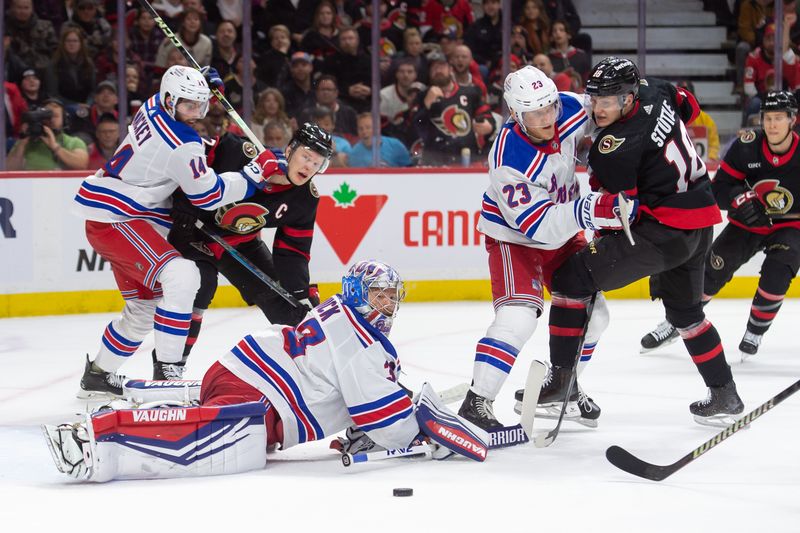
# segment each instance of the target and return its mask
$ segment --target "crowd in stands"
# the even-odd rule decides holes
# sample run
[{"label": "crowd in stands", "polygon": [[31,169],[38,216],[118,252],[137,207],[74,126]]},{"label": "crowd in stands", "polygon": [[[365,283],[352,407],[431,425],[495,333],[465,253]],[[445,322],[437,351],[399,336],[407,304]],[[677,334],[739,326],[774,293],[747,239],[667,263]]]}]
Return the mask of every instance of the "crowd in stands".
[{"label": "crowd in stands", "polygon": [[[386,166],[445,165],[482,162],[502,124],[501,0],[381,0],[380,50],[370,50],[372,5],[369,0],[150,0],[154,7],[200,65],[213,65],[225,81],[225,96],[241,114],[244,108],[244,75],[248,70],[253,83],[250,127],[266,146],[283,147],[299,123],[314,121],[334,135],[336,147],[334,166],[371,166],[373,135],[371,117],[371,53],[378,53],[380,66],[381,164]],[[9,0],[6,4],[4,39],[8,151],[7,170],[97,169],[113,152],[121,136],[117,111],[123,108],[130,120],[146,98],[157,92],[162,72],[173,65],[187,62],[158,28],[152,16],[134,0],[127,0],[125,13],[116,13],[117,0]],[[512,53],[508,65],[512,71],[531,63],[548,73],[560,89],[580,92],[592,63],[591,38],[581,32],[581,20],[571,0],[512,0]],[[202,135],[214,136],[229,131],[240,132],[217,103],[197,126]],[[247,66],[242,55],[242,1],[252,1],[253,61]],[[125,29],[125,80],[117,80],[117,24]],[[124,83],[127,100],[120,103],[118,87]]]}]

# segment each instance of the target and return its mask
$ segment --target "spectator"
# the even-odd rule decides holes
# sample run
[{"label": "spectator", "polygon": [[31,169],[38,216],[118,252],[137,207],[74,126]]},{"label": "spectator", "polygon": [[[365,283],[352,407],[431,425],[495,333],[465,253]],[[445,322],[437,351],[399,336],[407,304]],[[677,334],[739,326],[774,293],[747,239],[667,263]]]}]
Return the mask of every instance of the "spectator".
[{"label": "spectator", "polygon": [[237,36],[236,24],[228,20],[222,20],[217,26],[215,34],[215,39],[212,45],[212,53],[210,65],[216,69],[223,80],[233,74],[236,59],[239,52],[235,43]]},{"label": "spectator", "polygon": [[[749,99],[744,107],[744,114],[742,124],[746,124],[749,115],[759,114],[761,100],[768,90],[772,90],[774,83],[774,63],[775,25],[771,23],[765,27],[762,46],[755,49],[747,58],[744,75],[744,93]],[[797,84],[797,71],[800,67],[796,55],[789,45],[789,28],[796,19],[796,14],[790,13],[784,16],[783,39],[783,56],[782,60],[783,78],[783,88],[793,90]]]},{"label": "spectator", "polygon": [[380,93],[380,110],[383,129],[388,135],[398,138],[403,141],[406,146],[410,147],[417,139],[413,125],[413,117],[416,111],[415,104],[420,90],[425,90],[425,86],[417,80],[416,64],[410,57],[400,61],[395,71],[396,83],[383,88]]},{"label": "spectator", "polygon": [[462,87],[453,82],[451,66],[441,53],[433,53],[428,57],[431,84],[424,95],[419,95],[422,100],[414,120],[419,129],[424,146],[423,157],[424,164],[434,166],[460,164],[464,152],[469,152],[470,160],[476,160],[480,149],[485,143],[487,138],[494,132],[495,126],[489,107],[483,100],[479,89],[473,86]]},{"label": "spectator", "polygon": [[271,28],[269,32],[269,41],[270,45],[267,50],[255,50],[254,54],[257,58],[258,67],[257,72],[257,77],[267,85],[273,87],[281,86],[289,78],[290,62],[291,42],[289,29],[283,25],[276,25]]},{"label": "spectator", "polygon": [[328,108],[320,106],[312,109],[310,114],[311,122],[318,125],[322,129],[331,135],[334,146],[334,153],[331,159],[331,166],[338,167],[346,167],[349,154],[352,148],[350,142],[343,137],[339,136],[334,133],[335,127],[335,116],[332,110]]},{"label": "spectator", "polygon": [[263,144],[269,148],[276,148],[284,150],[287,145],[292,134],[291,130],[285,123],[277,121],[268,121],[263,128]]},{"label": "spectator", "polygon": [[33,0],[10,0],[10,7],[7,14],[5,24],[5,34],[11,38],[11,49],[28,67],[44,69],[49,66],[51,56],[58,43],[55,31],[50,21],[40,19],[33,11]]},{"label": "spectator", "polygon": [[512,28],[511,35],[511,53],[519,58],[523,64],[530,64],[534,56],[530,51],[528,45],[528,32],[521,26],[517,25]]},{"label": "spectator", "polygon": [[89,147],[88,152],[89,156],[88,169],[100,169],[114,154],[116,149],[119,145],[120,139],[119,123],[117,119],[114,115],[105,113],[98,118],[96,128],[94,134],[95,141]]},{"label": "spectator", "polygon": [[267,29],[280,24],[286,26],[291,33],[291,39],[297,46],[301,42],[303,33],[310,27],[319,0],[269,0],[263,14],[263,21],[259,26]]},{"label": "spectator", "polygon": [[478,66],[473,59],[472,53],[467,45],[459,45],[455,47],[453,54],[449,58],[452,70],[454,81],[461,86],[475,86],[479,88],[485,101],[487,95],[487,89],[480,75]]},{"label": "spectator", "polygon": [[339,50],[325,61],[323,69],[325,73],[335,75],[339,82],[339,90],[342,101],[350,105],[357,111],[365,111],[369,109],[371,92],[371,62],[369,54],[360,50],[358,33],[354,27],[340,28],[339,37]]},{"label": "spectator", "polygon": [[3,36],[4,69],[4,80],[17,84],[21,83],[22,77],[22,73],[30,68],[14,51],[11,47],[12,38],[7,34]]},{"label": "spectator", "polygon": [[251,129],[258,138],[265,138],[264,126],[269,122],[278,122],[284,124],[288,129],[291,123],[285,109],[285,101],[283,96],[280,91],[274,88],[267,88],[259,94],[257,104],[255,107],[252,119]]},{"label": "spectator", "polygon": [[742,0],[740,7],[738,21],[738,41],[735,52],[736,70],[736,85],[733,91],[743,95],[743,79],[746,60],[751,51],[756,48],[767,22],[767,17],[772,15],[772,8],[773,0]]},{"label": "spectator", "polygon": [[393,59],[396,65],[402,62],[412,62],[416,70],[419,81],[424,83],[427,78],[428,66],[424,53],[422,37],[418,29],[412,27],[405,30],[403,34],[403,49],[396,54]]},{"label": "spectator", "polygon": [[428,0],[423,7],[425,24],[430,25],[433,31],[440,34],[449,31],[454,31],[458,39],[462,38],[466,29],[474,20],[474,16],[471,5],[468,0]]},{"label": "spectator", "polygon": [[218,11],[216,20],[223,20],[232,22],[235,28],[241,27],[243,14],[243,0],[217,0],[213,3]]},{"label": "spectator", "polygon": [[94,102],[90,105],[84,103],[78,104],[75,110],[74,117],[71,117],[69,130],[72,135],[79,137],[88,145],[94,141],[94,135],[99,118],[105,114],[110,114],[116,118],[119,115],[117,110],[119,101],[116,83],[109,81],[103,81],[96,87],[94,95]]},{"label": "spectator", "polygon": [[76,0],[75,7],[70,21],[64,26],[75,25],[83,31],[90,58],[96,58],[99,53],[107,48],[112,39],[112,29],[109,23],[98,10],[98,0]]},{"label": "spectator", "polygon": [[312,91],[312,85],[313,59],[307,52],[296,52],[291,56],[290,71],[290,77],[281,87],[281,91],[286,101],[286,111],[290,118],[296,118],[302,110],[314,103],[314,95]]},{"label": "spectator", "polygon": [[522,13],[519,24],[527,31],[528,41],[528,48],[534,55],[540,53],[548,53],[550,44],[550,21],[545,11],[541,0],[526,0],[523,5]]},{"label": "spectator", "polygon": [[7,170],[77,170],[86,169],[88,165],[88,153],[86,145],[81,139],[63,133],[64,117],[64,105],[56,99],[50,99],[45,104],[45,109],[51,110],[52,116],[40,123],[42,134],[33,136],[27,133],[36,126],[24,122],[21,129],[23,137],[15,143],[8,155],[7,164]]},{"label": "spectator", "polygon": [[[202,33],[203,15],[198,11],[194,9],[188,9],[183,11],[180,17],[180,22],[177,35],[183,45],[200,66],[210,65],[212,49],[212,43],[210,37]],[[167,54],[174,46],[170,40],[165,38],[159,47],[156,58],[156,65],[167,68],[166,63]]]},{"label": "spectator", "polygon": [[[348,167],[372,167],[372,147],[373,133],[372,114],[367,112],[359,114],[357,118],[359,142],[353,145],[348,157]],[[381,135],[379,154],[381,167],[406,167],[412,164],[409,152],[400,140],[392,137]]]},{"label": "spectator", "polygon": [[[244,96],[244,74],[245,60],[243,56],[239,55],[236,60],[235,65],[235,73],[225,81],[225,96],[237,112],[243,114]],[[252,93],[251,110],[255,103],[255,98],[268,87],[255,76],[256,64],[251,58],[250,63],[250,75],[252,82]]]},{"label": "spectator", "polygon": [[329,0],[321,0],[315,11],[310,28],[304,32],[300,45],[300,49],[310,54],[314,57],[316,66],[320,67],[326,58],[334,54],[337,48],[338,36],[338,28],[335,16],[336,12],[335,7]]},{"label": "spectator", "polygon": [[141,82],[143,88],[148,88],[152,85],[156,69],[156,58],[159,47],[164,38],[164,36],[160,29],[156,27],[155,22],[149,11],[141,7],[137,12],[137,16],[134,24],[129,31],[131,51],[139,56],[142,60],[144,69]]},{"label": "spectator", "polygon": [[48,97],[47,93],[43,90],[40,77],[35,69],[26,69],[22,75],[22,80],[19,85],[22,98],[24,99],[29,109],[35,109],[43,106]]},{"label": "spectator", "polygon": [[543,0],[545,10],[550,21],[563,20],[567,23],[573,46],[584,51],[588,56],[590,65],[592,63],[591,58],[593,49],[591,35],[581,32],[582,23],[578,12],[572,0]]},{"label": "spectator", "polygon": [[175,23],[179,22],[181,16],[184,10],[183,3],[179,0],[156,0],[150,3],[159,14],[171,28],[175,28]]},{"label": "spectator", "polygon": [[132,117],[136,113],[143,103],[145,96],[139,89],[141,80],[139,70],[133,65],[127,65],[125,70],[126,78],[126,89],[128,109],[128,117]]},{"label": "spectator", "polygon": [[69,103],[81,103],[86,102],[94,89],[96,80],[95,67],[89,55],[82,30],[78,27],[65,24],[59,43],[46,77],[48,91]]},{"label": "spectator", "polygon": [[[707,153],[701,155],[706,162],[717,162],[720,158],[720,141],[718,131],[716,124],[709,114],[702,110],[701,108],[699,114],[691,124],[687,124],[690,128],[696,126],[701,127],[705,127],[708,146]],[[697,99],[699,104],[693,83],[691,81],[685,80],[677,83],[676,87],[680,89],[684,89],[688,91]],[[699,154],[701,150],[697,150]]]},{"label": "spectator", "polygon": [[[502,58],[497,64],[490,74],[487,101],[493,112],[498,114],[502,112],[501,102],[503,101],[504,86],[503,65]],[[521,59],[512,53],[510,59],[510,68],[509,73],[514,72],[523,66]],[[497,122],[500,127],[503,123],[502,119]]]},{"label": "spectator", "polygon": [[559,91],[569,91],[579,93],[583,93],[583,83],[581,77],[573,70],[568,70],[564,72],[555,72],[552,63],[547,55],[540,53],[533,58],[532,64],[553,80],[556,86]]},{"label": "spectator", "polygon": [[501,17],[501,0],[482,0],[482,6],[484,15],[468,28],[464,38],[464,43],[471,50],[475,60],[482,67],[482,73],[488,80],[488,73],[490,68],[499,58],[502,52]]},{"label": "spectator", "polygon": [[315,103],[308,108],[304,109],[298,122],[303,123],[309,121],[311,109],[322,106],[328,108],[334,112],[336,126],[333,133],[350,139],[355,138],[357,134],[356,113],[354,109],[348,105],[341,102],[338,98],[338,90],[335,76],[325,74],[319,77],[315,84]]},{"label": "spectator", "polygon": [[[111,46],[102,51],[95,59],[96,75],[96,80],[99,82],[111,79],[116,81],[117,75],[118,41],[115,37],[111,42]],[[131,50],[129,37],[125,33],[125,63],[136,68],[139,73],[139,78],[142,79],[144,71],[144,63],[136,53]],[[137,90],[143,90],[145,87],[137,87]]]},{"label": "spectator", "polygon": [[[19,89],[16,85],[10,82],[4,82],[5,92],[4,99],[6,128],[7,136],[7,144],[12,141],[12,137],[20,136],[22,128],[22,119],[25,112],[29,110],[28,106]],[[32,110],[36,108],[29,108]]]},{"label": "spectator", "polygon": [[553,22],[551,32],[551,48],[548,55],[556,72],[563,72],[571,68],[580,75],[584,84],[591,68],[591,64],[589,56],[584,51],[574,47],[570,43],[570,31],[566,22],[562,20],[557,20]]},{"label": "spectator", "polygon": [[75,8],[75,4],[74,0],[36,0],[34,3],[35,12],[39,18],[50,21],[55,31],[55,35],[59,35],[63,25],[70,17]]}]

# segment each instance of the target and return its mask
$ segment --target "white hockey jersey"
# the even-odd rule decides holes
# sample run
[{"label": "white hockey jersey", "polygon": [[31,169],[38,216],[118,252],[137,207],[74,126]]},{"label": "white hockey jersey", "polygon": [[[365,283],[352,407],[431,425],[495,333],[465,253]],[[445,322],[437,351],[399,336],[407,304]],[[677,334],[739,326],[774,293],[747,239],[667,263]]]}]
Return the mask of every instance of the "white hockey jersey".
[{"label": "white hockey jersey", "polygon": [[544,249],[557,249],[584,228],[578,223],[577,202],[580,189],[575,173],[577,145],[586,134],[590,123],[580,95],[561,91],[562,113],[556,124],[556,135],[551,141],[540,145],[533,144],[513,119],[504,124],[493,144],[488,157],[490,184],[483,197],[481,216],[478,223],[478,230],[496,240]]},{"label": "white hockey jersey", "polygon": [[231,172],[218,174],[207,164],[204,145],[198,133],[187,124],[174,120],[164,111],[156,94],[149,99],[134,116],[125,138],[115,153],[97,173],[84,180],[75,198],[78,205],[77,212],[86,219],[103,222],[117,222],[133,219],[146,219],[157,227],[168,228],[172,225],[169,213],[172,205],[171,195],[179,186],[195,206],[205,209],[212,209],[244,198],[255,190],[242,172]]},{"label": "white hockey jersey", "polygon": [[356,311],[343,303],[337,294],[314,308],[296,328],[278,325],[271,326],[264,332],[246,337],[220,359],[220,363],[238,377],[263,393],[278,412],[283,423],[284,438],[282,448],[332,435],[354,425],[365,431],[374,442],[386,448],[404,447],[411,443],[420,431],[411,400],[395,380],[399,365],[396,351],[387,338],[369,323]]}]

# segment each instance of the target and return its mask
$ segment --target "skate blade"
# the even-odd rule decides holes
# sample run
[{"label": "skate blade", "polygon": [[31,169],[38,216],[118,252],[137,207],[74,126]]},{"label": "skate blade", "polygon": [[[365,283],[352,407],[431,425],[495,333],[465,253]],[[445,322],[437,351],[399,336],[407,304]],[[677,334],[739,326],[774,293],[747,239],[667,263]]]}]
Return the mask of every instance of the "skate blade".
[{"label": "skate blade", "polygon": [[[693,415],[695,422],[700,425],[717,428],[726,428],[738,421],[738,417],[735,415],[716,415],[708,417],[704,417],[697,415]],[[750,428],[748,423],[747,425],[742,427],[742,429]]]},{"label": "skate blade", "polygon": [[751,354],[741,351],[740,352],[740,362],[743,363],[747,360],[756,356],[758,354]]},{"label": "skate blade", "polygon": [[672,344],[676,342],[681,336],[677,336],[662,343],[652,348],[647,348],[640,345],[640,354],[645,354],[654,351]]},{"label": "skate blade", "polygon": [[107,392],[99,391],[92,391],[81,389],[75,394],[78,399],[89,401],[110,401],[123,399],[122,396]]},{"label": "skate blade", "polygon": [[[566,421],[576,422],[586,427],[593,428],[598,428],[598,421],[595,419],[588,419],[581,416],[579,408],[576,407],[577,414],[570,410],[570,406],[565,414],[564,419]],[[540,406],[537,407],[535,418],[546,419],[551,419],[558,420],[560,413],[560,403],[558,407],[552,408],[556,410],[544,409]],[[517,401],[515,404],[513,409],[516,414],[521,414],[521,410],[522,402]]]}]

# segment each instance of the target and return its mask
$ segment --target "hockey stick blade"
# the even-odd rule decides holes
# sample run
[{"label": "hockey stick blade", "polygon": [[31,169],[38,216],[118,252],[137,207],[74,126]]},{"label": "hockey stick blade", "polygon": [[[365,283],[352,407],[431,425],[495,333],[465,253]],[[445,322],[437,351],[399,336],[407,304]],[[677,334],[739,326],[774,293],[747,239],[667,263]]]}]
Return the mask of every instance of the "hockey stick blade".
[{"label": "hockey stick blade", "polygon": [[775,396],[748,413],[716,435],[670,465],[657,465],[641,460],[619,446],[610,446],[606,452],[606,458],[616,467],[633,475],[655,481],[660,481],[668,477],[722,442],[741,429],[749,426],[749,424],[800,389],[800,379]]},{"label": "hockey stick blade", "polygon": [[630,210],[627,202],[628,198],[624,193],[620,192],[618,195],[618,209],[619,211],[618,216],[623,230],[631,245],[635,247],[635,242],[631,231],[629,219],[630,219]]},{"label": "hockey stick blade", "polygon": [[520,420],[520,424],[525,433],[528,438],[532,438],[533,432],[534,420],[540,391],[547,371],[546,365],[539,360],[533,360],[530,366],[525,385]]}]

